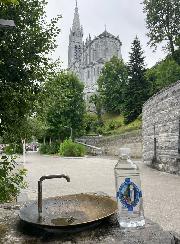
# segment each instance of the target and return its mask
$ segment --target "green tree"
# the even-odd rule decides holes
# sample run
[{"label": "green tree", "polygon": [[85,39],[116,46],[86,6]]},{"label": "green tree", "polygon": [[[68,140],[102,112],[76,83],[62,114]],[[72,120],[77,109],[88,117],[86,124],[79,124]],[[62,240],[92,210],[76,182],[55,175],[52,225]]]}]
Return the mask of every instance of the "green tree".
[{"label": "green tree", "polygon": [[2,3],[7,5],[8,4],[18,4],[18,1],[16,0],[0,0],[0,5]]},{"label": "green tree", "polygon": [[167,47],[170,51],[173,56],[174,56],[175,46],[176,37],[180,34],[180,1],[178,0],[145,0],[143,1],[144,5],[144,11],[146,14],[146,24],[148,31],[149,43],[152,46],[156,47],[156,45],[163,42],[163,41],[167,41],[168,43]]},{"label": "green tree", "polygon": [[98,84],[98,92],[100,96],[102,99],[102,103],[103,107],[107,112],[114,113],[119,113],[122,111],[123,95],[123,89],[124,85],[127,81],[128,77],[128,73],[127,68],[122,59],[118,59],[118,58],[114,56],[110,61],[106,63],[102,70],[101,74],[97,82]]},{"label": "green tree", "polygon": [[125,122],[130,122],[137,118],[141,113],[142,111],[142,106],[144,102],[148,99],[149,95],[149,85],[145,77],[145,68],[143,52],[140,43],[139,39],[136,37],[133,42],[132,45],[128,67],[129,69],[129,78],[124,91],[124,101],[123,106],[124,104],[123,111],[124,109]]},{"label": "green tree", "polygon": [[166,59],[162,61],[158,64],[150,69],[146,71],[146,76],[149,81],[151,85],[151,90],[150,94],[152,95],[160,90],[165,87],[175,82],[180,79],[180,65],[179,65],[171,58],[167,57]]},{"label": "green tree", "polygon": [[102,122],[102,99],[100,95],[101,94],[93,94],[90,98],[90,103],[94,104],[98,120],[101,125]]},{"label": "green tree", "polygon": [[157,75],[157,67],[159,64],[159,63],[154,66],[146,70],[145,75],[146,78],[149,83],[149,95],[152,96],[158,91],[157,84],[156,85]]},{"label": "green tree", "polygon": [[36,100],[39,89],[39,84],[44,81],[46,76],[53,71],[53,64],[49,57],[56,47],[56,38],[60,31],[57,25],[60,16],[51,20],[48,24],[45,19],[46,17],[45,13],[46,1],[44,0],[21,0],[18,5],[5,5],[1,4],[0,13],[1,18],[14,20],[16,24],[16,28],[10,29],[0,29],[0,102],[1,100],[0,109],[0,116],[1,120],[0,135],[4,133],[15,134],[23,124],[25,117],[33,112],[34,102]]},{"label": "green tree", "polygon": [[21,190],[27,187],[27,183],[24,181],[27,171],[24,169],[18,169],[18,165],[15,160],[15,156],[9,155],[11,156],[4,156],[0,157],[0,166],[1,164],[0,171],[0,203],[15,200],[15,199],[19,194]]},{"label": "green tree", "polygon": [[71,129],[73,133],[73,137],[79,136],[82,132],[84,123],[85,103],[83,97],[83,92],[84,86],[74,74],[70,73],[64,71],[59,73],[54,77],[53,77],[46,82],[44,86],[43,95],[42,105],[43,110],[42,115],[45,119],[48,127],[49,128],[47,132],[51,134],[51,136],[62,139],[70,137]]},{"label": "green tree", "polygon": [[177,49],[176,49],[174,54],[173,57],[177,64],[180,65],[180,33],[176,38],[176,43]]}]

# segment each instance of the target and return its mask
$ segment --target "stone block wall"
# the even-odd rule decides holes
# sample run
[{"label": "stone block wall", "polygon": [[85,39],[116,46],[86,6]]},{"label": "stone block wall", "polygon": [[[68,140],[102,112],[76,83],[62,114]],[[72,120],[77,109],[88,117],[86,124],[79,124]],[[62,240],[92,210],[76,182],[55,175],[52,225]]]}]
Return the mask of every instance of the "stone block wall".
[{"label": "stone block wall", "polygon": [[130,148],[131,150],[131,156],[134,158],[141,158],[142,156],[142,139],[141,130],[137,131],[135,131],[119,135],[115,135],[106,137],[100,136],[87,137],[83,137],[80,139],[77,140],[80,141],[84,143],[102,148],[103,152],[105,152],[106,155],[113,156],[118,156],[120,152],[120,148]]},{"label": "stone block wall", "polygon": [[[143,109],[143,123],[142,127],[143,143],[143,159],[145,163],[152,165],[161,170],[169,172],[174,173],[180,174],[180,81],[177,82],[156,94],[152,97],[144,104]],[[156,138],[156,144],[155,146],[154,138]]]}]

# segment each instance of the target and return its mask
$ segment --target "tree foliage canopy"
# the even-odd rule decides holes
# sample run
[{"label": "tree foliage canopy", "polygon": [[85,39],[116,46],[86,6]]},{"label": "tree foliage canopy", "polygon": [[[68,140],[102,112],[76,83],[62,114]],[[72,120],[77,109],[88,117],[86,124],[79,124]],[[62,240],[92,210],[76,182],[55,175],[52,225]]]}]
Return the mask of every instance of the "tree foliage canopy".
[{"label": "tree foliage canopy", "polygon": [[149,96],[149,85],[145,77],[145,69],[144,58],[139,39],[136,37],[133,42],[132,45],[128,67],[129,71],[129,77],[128,82],[125,87],[124,94],[124,96],[123,109],[126,122],[130,122],[137,118],[141,113],[143,104],[147,99]]},{"label": "tree foliage canopy", "polygon": [[163,88],[175,82],[180,79],[180,65],[179,65],[171,58],[166,58],[166,59],[162,61],[150,69],[146,71],[146,77],[149,81],[151,85],[150,95],[152,95],[154,94]]},{"label": "tree foliage canopy", "polygon": [[48,73],[52,71],[53,67],[52,63],[48,55],[53,52],[56,47],[56,38],[60,31],[60,29],[56,26],[60,16],[51,20],[48,24],[45,19],[46,18],[45,14],[46,0],[20,0],[18,5],[1,5],[0,12],[1,18],[14,20],[17,28],[8,29],[6,28],[0,29],[0,102],[1,100],[0,109],[0,116],[2,123],[0,135],[4,132],[15,133],[22,124],[25,116],[33,111],[33,105],[39,91],[39,86],[40,82],[44,81]]},{"label": "tree foliage canopy", "polygon": [[47,134],[53,137],[60,137],[60,140],[70,136],[70,129],[72,128],[73,133],[73,137],[80,135],[82,131],[84,123],[85,103],[83,97],[83,92],[84,86],[74,74],[65,72],[61,72],[55,76],[51,78],[46,82],[44,86],[42,98],[40,102],[41,103],[40,107],[43,108],[41,115],[44,119],[45,123],[48,127]]},{"label": "tree foliage canopy", "polygon": [[114,56],[110,61],[105,64],[103,68],[100,76],[97,82],[98,82],[98,91],[101,98],[103,107],[107,112],[114,113],[118,113],[122,112],[123,92],[123,88],[128,78],[128,73],[127,68],[123,61]]},{"label": "tree foliage canopy", "polygon": [[0,5],[2,3],[7,5],[8,4],[18,4],[18,1],[16,0],[0,0]]},{"label": "tree foliage canopy", "polygon": [[164,41],[168,41],[168,45],[167,46],[173,56],[174,54],[176,43],[176,38],[180,33],[180,1],[178,0],[145,0],[143,1],[144,5],[144,11],[146,14],[146,24],[147,28],[149,31],[148,35],[149,39],[149,44],[156,47],[156,45]]}]

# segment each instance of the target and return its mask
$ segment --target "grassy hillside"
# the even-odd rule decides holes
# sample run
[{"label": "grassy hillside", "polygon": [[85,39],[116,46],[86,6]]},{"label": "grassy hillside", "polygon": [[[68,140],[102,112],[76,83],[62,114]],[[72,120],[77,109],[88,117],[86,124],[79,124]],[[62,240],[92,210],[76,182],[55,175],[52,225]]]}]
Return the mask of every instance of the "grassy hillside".
[{"label": "grassy hillside", "polygon": [[126,132],[129,132],[141,129],[142,123],[141,117],[139,117],[134,121],[128,124],[126,124],[125,125],[123,116],[119,115],[114,115],[105,113],[102,117],[103,124],[101,125],[91,126],[93,127],[93,131],[92,129],[89,134],[101,134],[105,136],[113,135],[122,134]]}]

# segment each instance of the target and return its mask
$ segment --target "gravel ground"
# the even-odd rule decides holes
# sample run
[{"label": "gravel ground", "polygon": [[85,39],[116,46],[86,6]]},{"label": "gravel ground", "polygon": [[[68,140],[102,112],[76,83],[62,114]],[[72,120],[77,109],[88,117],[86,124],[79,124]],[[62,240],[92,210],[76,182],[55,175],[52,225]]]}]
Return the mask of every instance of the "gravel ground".
[{"label": "gravel ground", "polygon": [[[28,169],[27,180],[29,184],[28,189],[23,191],[18,200],[20,201],[37,199],[37,182],[40,177],[44,175],[55,174],[66,174],[70,176],[72,182],[68,183],[63,179],[47,180],[43,182],[43,197],[47,197],[66,194],[71,194],[85,192],[97,192],[101,191],[113,196],[115,196],[114,171],[113,170],[116,163],[117,159],[101,157],[70,158],[62,158],[54,156],[42,156],[37,153],[28,153],[26,157],[26,162],[23,166]],[[150,168],[139,161],[136,161],[140,168],[144,203],[145,216],[162,226],[164,230],[173,231],[180,234],[180,212],[179,208],[180,204],[180,177],[173,175],[157,171]]]}]

